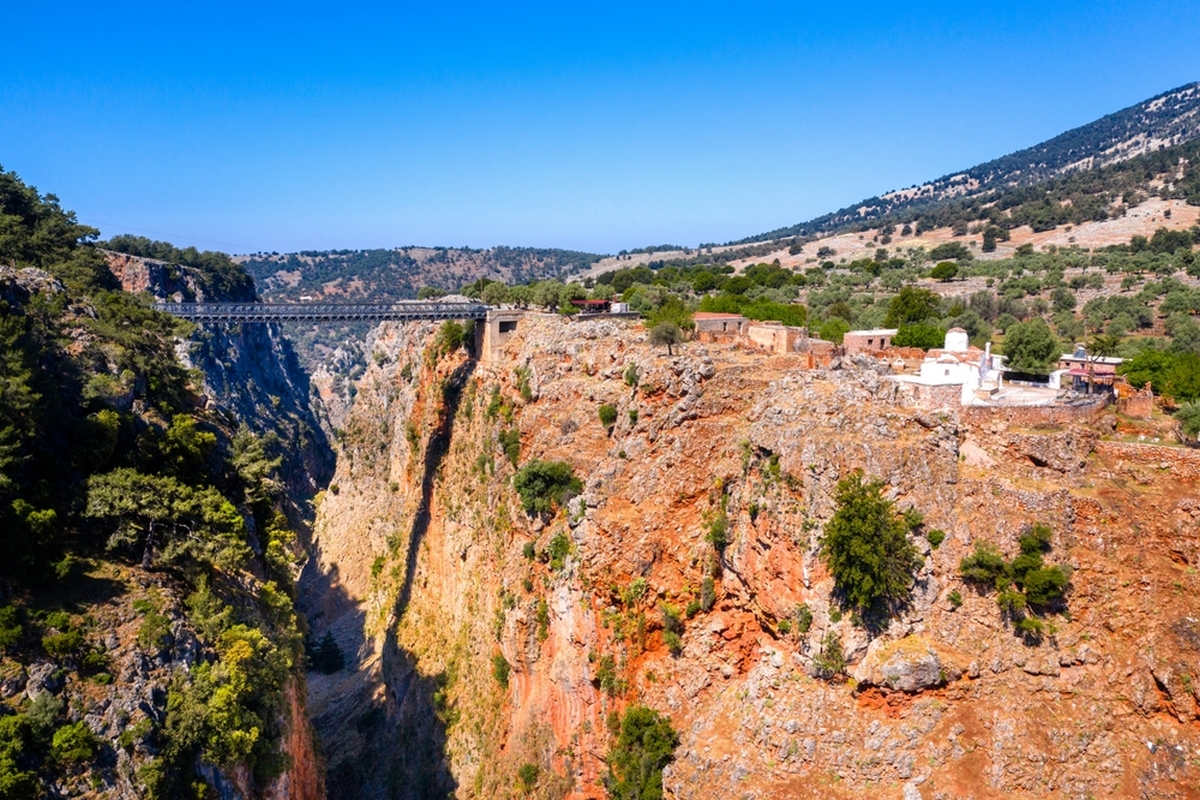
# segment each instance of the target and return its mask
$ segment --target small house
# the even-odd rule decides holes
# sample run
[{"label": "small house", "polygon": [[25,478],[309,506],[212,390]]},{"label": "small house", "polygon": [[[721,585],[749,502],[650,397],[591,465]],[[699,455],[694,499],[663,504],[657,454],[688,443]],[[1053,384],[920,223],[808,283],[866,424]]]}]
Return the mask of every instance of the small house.
[{"label": "small house", "polygon": [[873,329],[871,330],[853,330],[844,334],[843,345],[846,355],[866,354],[875,355],[891,347],[892,338],[898,333],[898,329]]}]

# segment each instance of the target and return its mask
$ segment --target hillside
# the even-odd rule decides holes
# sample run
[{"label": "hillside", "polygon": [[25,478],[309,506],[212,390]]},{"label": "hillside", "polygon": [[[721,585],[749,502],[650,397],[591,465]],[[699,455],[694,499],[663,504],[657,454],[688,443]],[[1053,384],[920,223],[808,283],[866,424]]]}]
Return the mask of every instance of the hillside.
[{"label": "hillside", "polygon": [[[184,344],[192,326],[148,308],[139,290],[221,298],[253,290],[248,277],[225,258],[198,269],[153,265],[107,255],[91,243],[97,233],[11,174],[0,173],[0,552],[0,797],[16,800],[38,797],[179,798],[230,796],[319,800],[322,780],[305,714],[303,628],[294,606],[294,571],[312,495],[330,464],[310,454],[323,441],[286,362],[287,346],[265,330]],[[239,420],[226,392],[196,370],[220,358],[219,378],[239,372],[261,389],[233,389],[263,406]]]},{"label": "hillside", "polygon": [[731,243],[738,244],[789,237],[822,235],[853,227],[875,227],[882,223],[901,223],[916,219],[923,212],[945,206],[952,201],[992,197],[999,191],[1029,187],[1082,171],[1090,171],[1200,139],[1200,83],[1194,83],[1160,95],[1060,135],[1033,147],[915,186],[874,197],[815,219]]},{"label": "hillside", "polygon": [[563,276],[585,269],[602,256],[575,251],[501,246],[487,249],[406,247],[393,249],[314,251],[286,254],[256,254],[236,258],[254,279],[263,298],[269,301],[295,301],[306,298],[348,302],[360,299],[390,301],[415,298],[422,287],[435,287],[451,291],[482,278],[520,283]]}]

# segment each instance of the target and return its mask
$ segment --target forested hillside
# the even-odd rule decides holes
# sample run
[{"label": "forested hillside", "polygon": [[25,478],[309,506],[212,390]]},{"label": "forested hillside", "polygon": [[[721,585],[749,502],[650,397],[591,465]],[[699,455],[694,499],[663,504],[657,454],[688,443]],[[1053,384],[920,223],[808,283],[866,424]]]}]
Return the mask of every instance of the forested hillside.
[{"label": "forested hillside", "polygon": [[[123,291],[94,242],[97,232],[14,176],[0,170],[0,553],[0,798],[94,796],[171,798],[210,797],[211,786],[233,782],[257,794],[294,766],[297,754],[284,751],[284,736],[306,727],[292,712],[301,706],[302,631],[293,606],[293,561],[298,551],[281,492],[279,440],[254,435],[200,395],[201,377],[181,365],[174,347],[191,326],[149,308],[146,301]],[[197,262],[184,276],[214,296],[254,296],[251,282],[229,261],[186,256],[177,260]],[[296,797],[309,796],[295,777]]]},{"label": "forested hillside", "polygon": [[[1064,133],[1038,145],[917,186],[877,196],[805,222],[744,239],[732,244],[832,233],[840,230],[911,224],[932,228],[949,220],[966,222],[986,218],[981,209],[992,202],[1004,210],[1020,207],[1031,220],[1047,224],[1058,215],[1064,222],[1094,219],[1107,212],[1108,201],[1119,196],[1131,185],[1166,174],[1166,196],[1186,197],[1200,204],[1200,172],[1196,167],[1196,147],[1178,148],[1200,137],[1200,83],[1192,83]],[[1040,207],[1061,205],[1064,199],[1086,196],[1088,201],[1064,212]],[[1096,170],[1135,159],[1124,169]]]},{"label": "forested hillside", "polygon": [[555,277],[580,271],[600,259],[598,255],[569,250],[501,247],[486,249],[409,247],[393,249],[310,251],[288,254],[257,254],[242,258],[246,270],[255,280],[264,298],[270,300],[298,300],[301,296],[340,301],[368,300],[391,301],[416,298],[423,287],[453,289],[483,277],[523,282]]}]

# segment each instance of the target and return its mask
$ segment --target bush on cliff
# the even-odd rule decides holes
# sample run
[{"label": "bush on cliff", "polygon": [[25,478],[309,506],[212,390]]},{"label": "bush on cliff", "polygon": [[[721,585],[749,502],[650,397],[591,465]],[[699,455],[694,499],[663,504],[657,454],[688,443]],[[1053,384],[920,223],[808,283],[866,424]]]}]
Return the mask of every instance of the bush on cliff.
[{"label": "bush on cliff", "polygon": [[857,472],[839,482],[837,489],[837,511],[826,526],[821,548],[821,555],[835,580],[836,588],[844,603],[865,616],[886,612],[906,599],[915,574],[922,560],[917,548],[908,540],[909,522],[882,494],[884,484],[879,481],[863,482],[861,473]]},{"label": "bush on cliff", "polygon": [[680,742],[668,719],[652,709],[639,705],[628,708],[620,720],[616,740],[606,759],[610,770],[603,781],[612,800],[660,800],[663,796],[662,769],[674,759],[674,751]]},{"label": "bush on cliff", "polygon": [[959,571],[964,580],[975,583],[982,593],[994,588],[997,592],[997,601],[1003,614],[1013,625],[1016,632],[1029,639],[1040,639],[1044,624],[1033,614],[1034,610],[1050,609],[1061,606],[1070,580],[1069,567],[1044,563],[1043,554],[1051,549],[1052,530],[1039,522],[1025,530],[1019,538],[1020,553],[1011,561],[1006,561],[995,546],[987,542],[977,541],[973,552],[960,561]]},{"label": "bush on cliff", "polygon": [[570,465],[565,462],[557,461],[553,462],[534,460],[517,472],[513,480],[514,487],[520,496],[525,512],[530,515],[550,515],[582,491],[582,483],[574,474]]}]

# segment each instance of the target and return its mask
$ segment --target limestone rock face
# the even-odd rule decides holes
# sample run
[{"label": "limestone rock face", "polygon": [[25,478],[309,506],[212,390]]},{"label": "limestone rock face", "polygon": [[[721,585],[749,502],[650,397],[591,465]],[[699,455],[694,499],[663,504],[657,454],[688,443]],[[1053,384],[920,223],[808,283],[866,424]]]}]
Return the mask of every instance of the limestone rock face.
[{"label": "limestone rock face", "polygon": [[861,687],[879,687],[896,691],[913,693],[936,687],[958,679],[964,671],[951,660],[943,661],[942,657],[929,640],[922,636],[910,636],[897,641],[877,639],[871,643],[864,658],[854,671],[854,678]]},{"label": "limestone rock face", "polygon": [[[495,362],[430,352],[437,326],[379,326],[370,341],[373,354],[338,436],[337,488],[322,496],[301,594],[315,633],[332,632],[351,665],[342,673],[310,676],[311,710],[330,768],[330,797],[510,797],[521,765],[538,765],[540,797],[602,798],[609,714],[637,701],[669,714],[682,741],[665,779],[669,797],[880,797],[953,798],[1122,796],[1134,785],[1146,796],[1198,798],[1200,768],[1171,754],[1198,752],[1195,656],[1199,649],[1194,502],[1188,454],[1173,455],[1171,471],[1095,440],[1108,423],[1098,414],[922,408],[870,360],[843,359],[836,369],[811,369],[799,358],[748,353],[732,345],[688,343],[672,357],[648,344],[641,325],[528,315]],[[836,483],[855,469],[883,483],[897,510],[915,509],[945,536],[936,548],[919,533],[914,540],[923,558],[909,601],[878,631],[854,625],[819,554],[823,528],[836,509]],[[1043,636],[1021,637],[998,608],[995,591],[963,584],[958,563],[982,540],[1013,559],[1021,532],[1037,521],[1054,530],[1047,561],[1073,568],[1066,613],[1037,609]],[[568,462],[583,487],[556,515],[530,518],[513,488],[513,474],[534,459]],[[832,635],[847,660],[847,673],[822,681],[812,667]],[[619,411],[611,431],[597,417],[602,403]],[[674,649],[665,633],[671,613],[683,626]],[[520,438],[513,460],[500,443]]]}]

